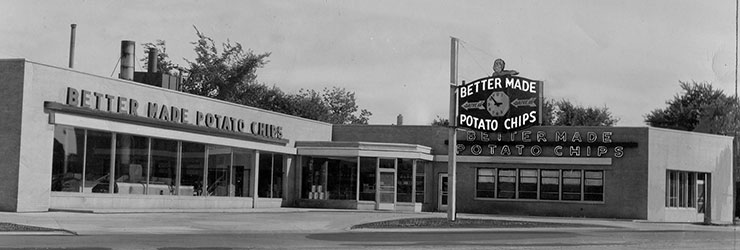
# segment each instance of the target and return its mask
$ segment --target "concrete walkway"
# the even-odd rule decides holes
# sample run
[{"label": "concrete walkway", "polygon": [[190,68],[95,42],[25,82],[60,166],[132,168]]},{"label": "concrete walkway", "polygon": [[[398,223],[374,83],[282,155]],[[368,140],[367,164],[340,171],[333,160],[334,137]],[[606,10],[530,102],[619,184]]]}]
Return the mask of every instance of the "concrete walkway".
[{"label": "concrete walkway", "polygon": [[[286,208],[265,209],[234,210],[224,211],[157,211],[145,212],[97,211],[93,213],[66,212],[18,213],[0,212],[0,222],[4,222],[66,230],[82,235],[127,234],[228,234],[251,233],[308,232],[314,233],[325,232],[347,232],[352,225],[370,222],[404,218],[437,217],[446,217],[445,213],[409,213],[374,211]],[[621,220],[546,217],[511,216],[493,215],[459,214],[457,218],[468,218],[586,224],[594,226],[585,228],[572,228],[572,230],[616,230],[623,229],[652,231],[656,230],[729,231],[738,230],[736,226],[712,226],[683,223],[657,223]],[[489,229],[501,231],[524,230],[543,230],[552,231],[562,230],[564,228]],[[488,229],[431,229],[436,230],[469,231],[474,230],[479,231]],[[406,231],[429,231],[424,229],[400,229]],[[0,232],[0,234],[16,234],[25,232]],[[43,234],[41,233],[27,232],[27,234]],[[58,232],[62,234],[70,233]]]}]

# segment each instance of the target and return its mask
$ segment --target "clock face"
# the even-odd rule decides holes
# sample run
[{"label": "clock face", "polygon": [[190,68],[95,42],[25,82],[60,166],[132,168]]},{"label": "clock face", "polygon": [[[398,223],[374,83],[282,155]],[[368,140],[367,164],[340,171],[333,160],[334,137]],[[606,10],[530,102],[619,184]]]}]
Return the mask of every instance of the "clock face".
[{"label": "clock face", "polygon": [[509,109],[510,101],[508,95],[504,92],[498,91],[500,92],[494,92],[488,97],[486,107],[487,111],[494,117],[499,117],[503,116],[507,113]]}]

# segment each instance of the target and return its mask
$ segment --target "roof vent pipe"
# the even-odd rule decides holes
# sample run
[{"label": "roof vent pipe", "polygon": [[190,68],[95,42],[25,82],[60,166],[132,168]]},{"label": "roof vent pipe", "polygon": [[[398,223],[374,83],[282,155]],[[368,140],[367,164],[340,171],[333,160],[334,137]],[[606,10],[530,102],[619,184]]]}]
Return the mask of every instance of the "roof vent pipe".
[{"label": "roof vent pipe", "polygon": [[71,24],[71,33],[70,42],[69,61],[69,68],[73,68],[74,66],[74,54],[75,46],[76,28],[77,24]]},{"label": "roof vent pipe", "polygon": [[121,42],[121,66],[119,78],[122,79],[129,80],[133,81],[134,76],[135,50],[135,43],[136,42],[132,41],[125,40]]},{"label": "roof vent pipe", "polygon": [[155,48],[150,48],[148,54],[148,65],[147,72],[150,73],[156,73],[158,70],[158,50]]}]

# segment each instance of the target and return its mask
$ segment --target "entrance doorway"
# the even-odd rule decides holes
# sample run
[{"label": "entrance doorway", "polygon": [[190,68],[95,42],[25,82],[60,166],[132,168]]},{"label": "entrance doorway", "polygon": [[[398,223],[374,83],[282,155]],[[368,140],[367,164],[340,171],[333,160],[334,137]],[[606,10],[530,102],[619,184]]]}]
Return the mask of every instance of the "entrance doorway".
[{"label": "entrance doorway", "polygon": [[438,184],[438,210],[441,211],[447,211],[448,203],[448,174],[446,173],[441,173],[440,175],[439,173]]},{"label": "entrance doorway", "polygon": [[379,173],[377,195],[377,210],[391,210],[395,209],[396,195],[396,187],[395,182],[396,178],[394,169],[378,169]]}]

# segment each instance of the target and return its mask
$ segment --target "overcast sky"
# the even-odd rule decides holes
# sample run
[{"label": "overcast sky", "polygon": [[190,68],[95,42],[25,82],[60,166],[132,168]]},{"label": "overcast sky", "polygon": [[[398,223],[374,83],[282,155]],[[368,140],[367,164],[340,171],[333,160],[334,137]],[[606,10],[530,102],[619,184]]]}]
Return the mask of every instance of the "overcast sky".
[{"label": "overcast sky", "polygon": [[337,85],[355,92],[359,106],[373,112],[370,124],[393,124],[398,114],[403,114],[405,124],[429,124],[436,116],[447,117],[449,82],[450,36],[460,38],[460,79],[470,81],[489,75],[494,58],[504,58],[508,69],[518,70],[523,77],[545,81],[545,97],[557,99],[565,98],[581,105],[607,107],[620,119],[619,126],[643,126],[644,115],[653,109],[664,107],[667,100],[680,91],[678,81],[707,81],[731,96],[735,91],[735,0],[691,1],[650,1],[638,0],[590,1],[330,1],[96,1],[73,0],[48,1],[4,0],[0,2],[0,58],[23,58],[42,63],[64,67],[68,64],[70,24],[77,23],[75,70],[111,77],[118,59],[121,39],[137,41],[137,58],[144,54],[140,44],[160,39],[167,41],[167,52],[176,63],[185,64],[183,58],[193,59],[194,26],[218,42],[227,41],[238,42],[257,53],[271,52],[268,65],[258,71],[259,81],[295,94],[300,88],[320,89]]}]

